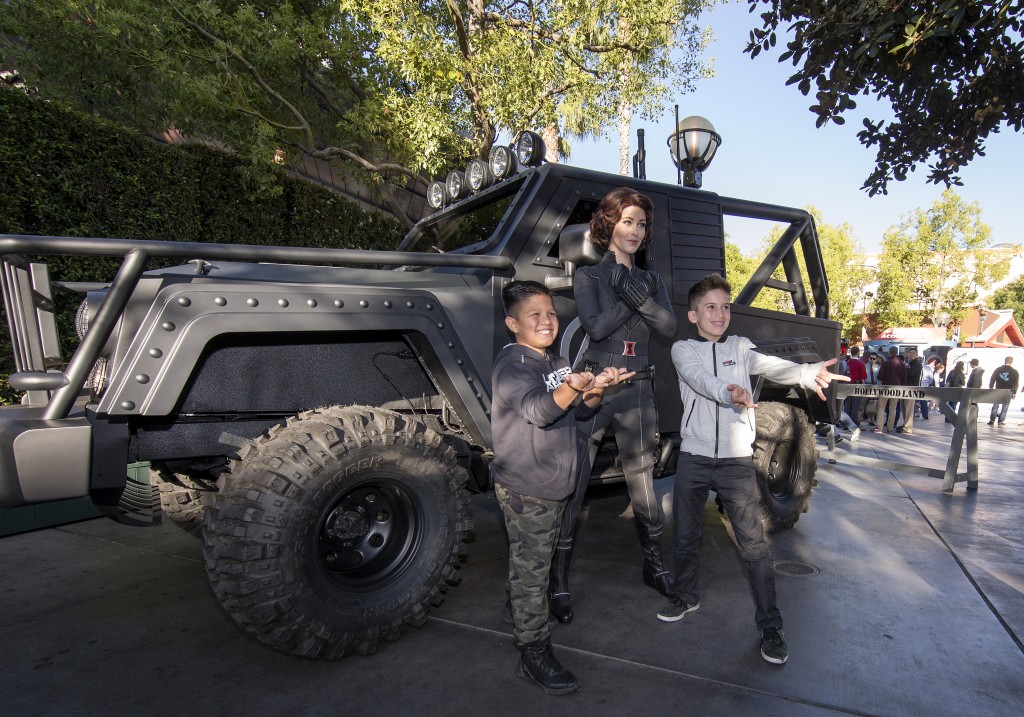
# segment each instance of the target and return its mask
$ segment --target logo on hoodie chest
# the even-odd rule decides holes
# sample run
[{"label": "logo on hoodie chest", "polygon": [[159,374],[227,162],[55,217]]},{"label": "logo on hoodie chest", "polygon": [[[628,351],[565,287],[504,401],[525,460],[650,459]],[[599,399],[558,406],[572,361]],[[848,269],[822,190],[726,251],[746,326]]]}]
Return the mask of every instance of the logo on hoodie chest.
[{"label": "logo on hoodie chest", "polygon": [[543,380],[547,389],[549,392],[554,390],[563,383],[566,377],[572,372],[570,367],[564,367],[551,372],[543,376]]},{"label": "logo on hoodie chest", "polygon": [[721,365],[724,367],[732,366],[736,365],[736,361],[731,359],[727,359],[727,360],[722,361]]}]

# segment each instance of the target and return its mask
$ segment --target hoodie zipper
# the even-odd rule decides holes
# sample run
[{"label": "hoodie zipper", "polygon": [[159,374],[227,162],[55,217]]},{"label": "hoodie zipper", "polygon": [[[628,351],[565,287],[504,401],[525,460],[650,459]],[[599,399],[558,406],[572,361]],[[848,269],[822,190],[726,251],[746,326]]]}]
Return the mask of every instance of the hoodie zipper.
[{"label": "hoodie zipper", "polygon": [[[719,444],[719,405],[717,401],[714,401],[715,409],[715,441],[714,458],[718,460]],[[713,372],[715,377],[718,378],[717,365],[717,360],[716,343],[712,343]]]}]

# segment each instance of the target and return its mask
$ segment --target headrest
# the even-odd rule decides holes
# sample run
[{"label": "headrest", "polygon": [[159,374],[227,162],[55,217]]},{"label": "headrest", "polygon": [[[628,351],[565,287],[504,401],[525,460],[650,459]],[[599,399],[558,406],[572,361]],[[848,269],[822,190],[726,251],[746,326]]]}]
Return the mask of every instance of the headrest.
[{"label": "headrest", "polygon": [[571,262],[576,265],[595,265],[600,263],[604,252],[590,241],[589,224],[572,224],[567,226],[559,233],[559,259],[565,262]]}]

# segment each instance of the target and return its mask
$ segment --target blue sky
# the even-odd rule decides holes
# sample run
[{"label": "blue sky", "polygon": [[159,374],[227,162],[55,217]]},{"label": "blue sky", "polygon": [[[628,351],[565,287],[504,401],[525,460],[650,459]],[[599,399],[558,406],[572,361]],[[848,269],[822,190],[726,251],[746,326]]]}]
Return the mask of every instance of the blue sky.
[{"label": "blue sky", "polygon": [[[815,128],[816,116],[807,109],[814,99],[785,84],[794,67],[777,61],[783,41],[770,53],[752,60],[743,51],[749,31],[758,24],[758,14],[749,15],[746,0],[716,7],[700,19],[701,26],[710,26],[717,37],[706,53],[716,61],[716,77],[698,82],[695,93],[678,97],[680,118],[695,114],[709,118],[724,141],[703,179],[703,188],[726,196],[789,206],[816,206],[830,225],[849,223],[863,252],[880,252],[884,231],[917,208],[926,209],[939,198],[944,187],[925,183],[926,167],[921,167],[902,182],[890,182],[888,195],[871,197],[860,188],[873,166],[874,152],[862,146],[856,138],[867,110],[874,107],[873,118],[886,116],[871,97],[857,97],[858,108],[848,113],[846,125]],[[977,202],[982,210],[982,220],[992,228],[991,243],[1022,244],[1020,175],[1024,168],[1024,136],[1006,129],[988,139],[986,156],[975,159],[961,174],[965,186],[954,188],[967,202]],[[657,124],[634,117],[631,154],[636,150],[636,128],[644,128],[648,179],[674,183],[677,175],[665,142],[675,122],[672,105]],[[612,129],[606,139],[575,142],[570,163],[613,173],[618,171],[618,134]],[[765,222],[726,218],[728,238],[749,253],[771,229]]]}]

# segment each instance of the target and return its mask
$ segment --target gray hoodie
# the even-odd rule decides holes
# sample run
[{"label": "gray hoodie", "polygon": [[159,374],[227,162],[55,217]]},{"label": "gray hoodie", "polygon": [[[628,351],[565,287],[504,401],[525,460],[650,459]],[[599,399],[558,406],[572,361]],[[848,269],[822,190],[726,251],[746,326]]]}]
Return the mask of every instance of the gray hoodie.
[{"label": "gray hoodie", "polygon": [[734,407],[726,385],[735,384],[751,390],[750,375],[759,375],[783,385],[797,385],[807,389],[817,389],[816,377],[823,363],[799,364],[783,359],[756,353],[754,343],[745,337],[731,336],[714,343],[703,338],[675,342],[670,353],[678,376],[683,406],[683,415],[681,427],[682,450],[691,454],[715,458],[731,458],[752,456],[755,433],[754,410]]}]

